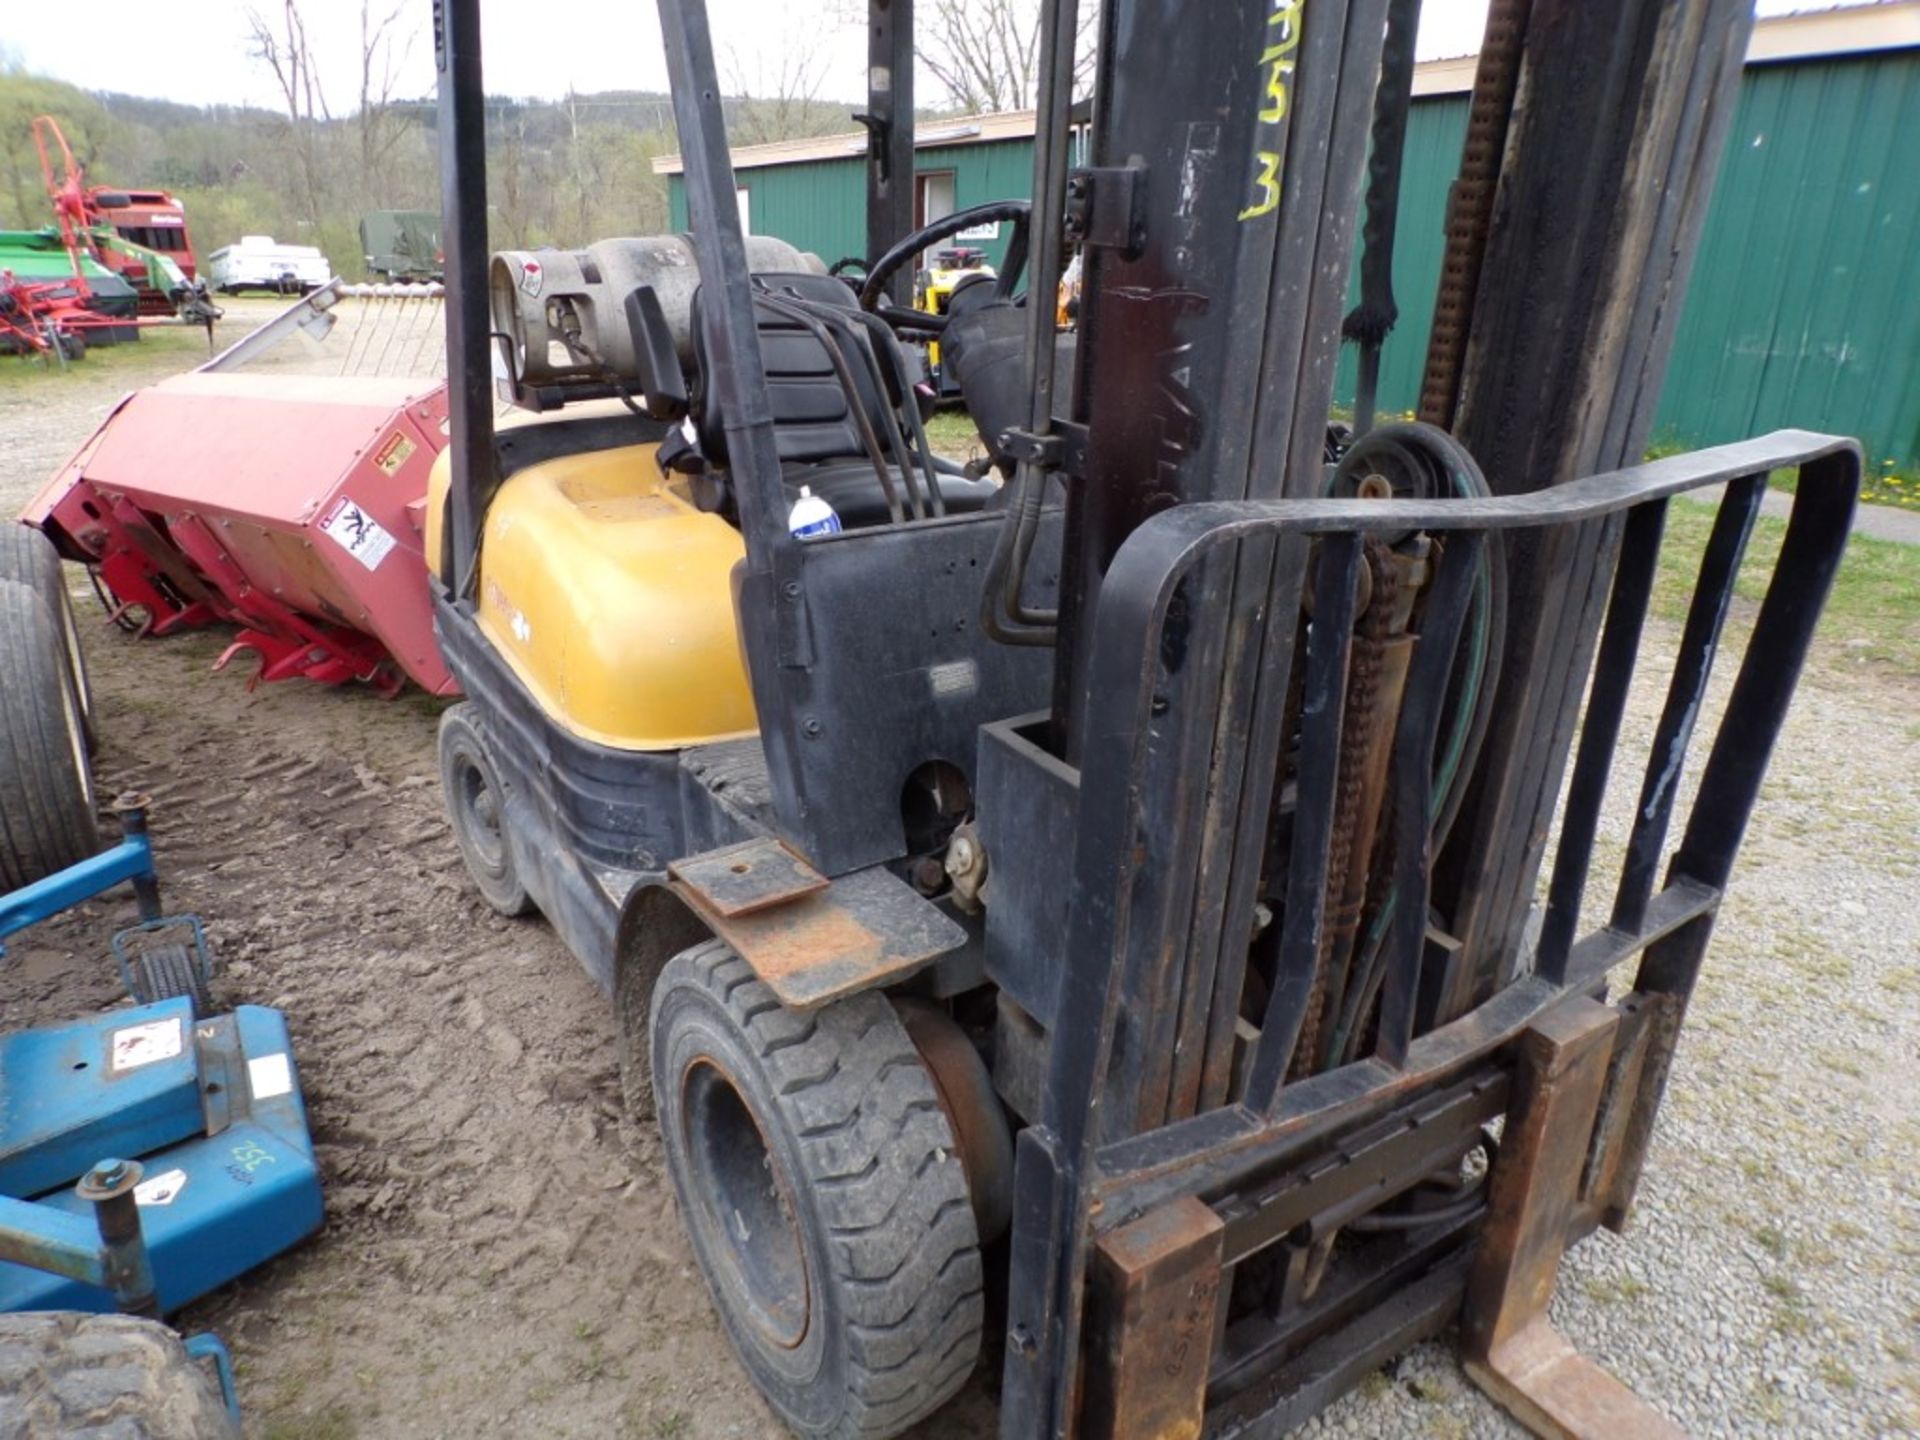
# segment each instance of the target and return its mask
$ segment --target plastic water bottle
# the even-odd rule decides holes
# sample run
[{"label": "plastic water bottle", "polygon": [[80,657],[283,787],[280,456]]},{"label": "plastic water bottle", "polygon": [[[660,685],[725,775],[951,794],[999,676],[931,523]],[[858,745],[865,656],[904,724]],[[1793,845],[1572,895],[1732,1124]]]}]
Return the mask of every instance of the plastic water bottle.
[{"label": "plastic water bottle", "polygon": [[794,536],[803,538],[841,532],[842,525],[838,515],[825,499],[815,496],[809,487],[803,485],[789,515],[789,528]]}]

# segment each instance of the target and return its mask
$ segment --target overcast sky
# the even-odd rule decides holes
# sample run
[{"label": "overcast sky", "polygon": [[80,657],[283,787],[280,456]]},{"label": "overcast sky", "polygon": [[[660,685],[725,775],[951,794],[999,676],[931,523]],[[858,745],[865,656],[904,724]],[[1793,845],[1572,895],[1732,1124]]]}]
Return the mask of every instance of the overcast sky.
[{"label": "overcast sky", "polygon": [[[131,0],[89,0],[75,7],[38,0],[0,0],[0,48],[35,72],[50,74],[89,89],[155,96],[191,103],[252,103],[278,108],[280,101],[269,73],[248,55],[248,0]],[[666,89],[666,77],[656,11],[643,0],[565,0],[559,5],[533,5],[526,0],[482,0],[486,79],[490,93],[540,97],[621,88]],[[833,0],[709,0],[720,61],[730,88],[774,89],[782,59],[814,46],[825,95],[858,98],[863,92],[864,43],[860,28],[822,19],[846,8]],[[303,0],[321,79],[335,114],[351,109],[357,93],[358,6],[349,0]],[[1487,0],[1426,0],[1419,48],[1422,59],[1465,54],[1476,50]],[[424,95],[431,89],[430,0],[408,0],[411,42],[398,93]],[[1761,15],[1827,7],[1833,0],[1757,0]],[[123,37],[165,33],[166,43],[131,43]],[[254,0],[269,16],[280,9],[274,0]],[[933,99],[931,84],[922,81],[923,100]]]}]

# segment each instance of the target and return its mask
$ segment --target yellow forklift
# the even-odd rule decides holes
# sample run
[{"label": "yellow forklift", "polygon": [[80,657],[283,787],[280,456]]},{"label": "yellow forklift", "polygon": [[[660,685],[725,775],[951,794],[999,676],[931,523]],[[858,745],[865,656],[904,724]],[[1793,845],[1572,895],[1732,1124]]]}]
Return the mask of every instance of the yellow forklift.
[{"label": "yellow forklift", "polygon": [[[957,290],[963,285],[996,279],[996,271],[988,262],[984,251],[974,246],[956,245],[939,249],[916,275],[914,285],[914,307],[935,317],[947,315]],[[959,386],[940,365],[939,340],[931,339],[926,346],[927,365],[934,392],[941,400],[960,395]]]},{"label": "yellow forklift", "polygon": [[[1419,422],[1357,426],[1330,464],[1326,431],[1364,173],[1366,224],[1354,337],[1368,388],[1396,313],[1390,258],[1418,0],[1105,0],[1084,165],[1069,163],[1076,6],[1044,0],[1032,192],[912,228],[912,0],[869,5],[868,260],[857,288],[777,238],[741,235],[706,4],[660,0],[692,233],[488,255],[479,0],[437,4],[451,429],[428,509],[439,642],[467,698],[443,716],[440,767],[457,836],[478,889],[503,914],[542,913],[610,997],[628,1105],[657,1127],[691,1245],[741,1365],[794,1434],[878,1440],[930,1416],[988,1361],[1004,1438],[1277,1436],[1409,1345],[1457,1322],[1469,1374],[1542,1435],[1665,1435],[1665,1421],[1560,1339],[1545,1313],[1562,1251],[1599,1225],[1625,1225],[1713,921],[1847,534],[1860,458],[1850,441],[1794,432],[1640,465],[1752,18],[1734,0],[1494,0],[1452,211]],[[1670,668],[1641,666],[1668,498],[1725,486]],[[1725,620],[1767,474],[1798,471],[1793,518],[1743,654]],[[912,258],[992,221],[1013,227],[1004,263],[932,313],[908,302]],[[936,339],[993,469],[960,473],[928,445],[917,344]],[[1614,771],[1633,798],[1618,878],[1602,896],[1595,860]],[[1665,684],[1644,763],[1619,753],[1635,673]],[[1054,296],[1069,252],[1083,256],[1076,331],[1061,336]],[[1738,669],[1717,729],[1701,702],[1723,665]]]}]

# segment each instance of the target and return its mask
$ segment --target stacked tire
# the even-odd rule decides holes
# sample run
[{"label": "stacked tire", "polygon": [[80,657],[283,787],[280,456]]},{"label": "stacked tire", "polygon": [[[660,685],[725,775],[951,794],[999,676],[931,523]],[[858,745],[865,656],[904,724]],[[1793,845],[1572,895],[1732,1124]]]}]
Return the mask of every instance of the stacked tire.
[{"label": "stacked tire", "polygon": [[91,762],[93,701],[60,557],[47,537],[25,525],[0,523],[0,892],[22,887],[90,856],[98,847]]}]

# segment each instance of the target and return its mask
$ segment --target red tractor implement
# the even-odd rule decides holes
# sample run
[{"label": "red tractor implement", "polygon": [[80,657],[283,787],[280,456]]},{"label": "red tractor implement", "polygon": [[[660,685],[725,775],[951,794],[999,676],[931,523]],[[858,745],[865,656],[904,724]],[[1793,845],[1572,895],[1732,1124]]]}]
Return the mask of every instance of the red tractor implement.
[{"label": "red tractor implement", "polygon": [[32,131],[44,181],[62,240],[73,260],[75,283],[84,298],[88,289],[79,258],[81,251],[135,288],[142,317],[179,318],[210,325],[221,313],[207,300],[204,286],[198,282],[183,205],[169,193],[157,190],[124,190],[87,185],[85,174],[54,117],[42,115],[33,120]]},{"label": "red tractor implement", "polygon": [[256,681],[302,677],[332,684],[361,681],[392,695],[410,678],[433,694],[455,692],[434,640],[422,549],[428,472],[445,444],[445,384],[430,376],[251,373],[237,368],[294,324],[330,321],[340,286],[318,292],[207,365],[126,397],[21,516],[50,535],[67,557],[96,567],[116,623],[158,636],[213,623],[239,627],[219,666],[250,650],[260,658]]}]

